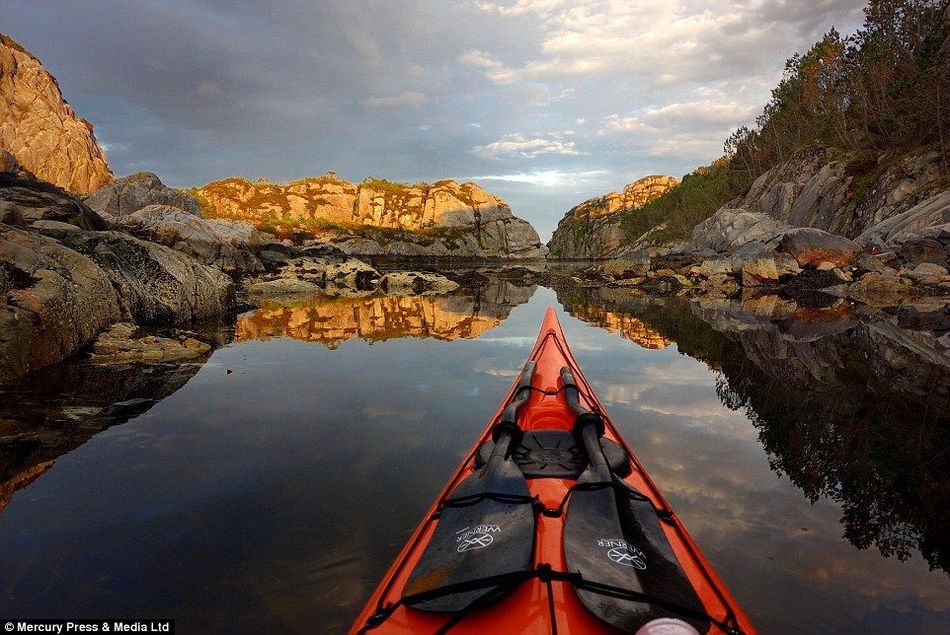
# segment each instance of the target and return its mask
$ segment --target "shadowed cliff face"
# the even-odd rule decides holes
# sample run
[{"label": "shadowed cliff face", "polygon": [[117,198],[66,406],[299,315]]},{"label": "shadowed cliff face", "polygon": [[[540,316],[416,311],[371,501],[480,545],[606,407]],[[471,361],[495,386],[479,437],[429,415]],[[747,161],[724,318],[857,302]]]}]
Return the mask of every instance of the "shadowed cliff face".
[{"label": "shadowed cliff face", "polygon": [[946,316],[868,315],[842,314],[840,307],[776,316],[758,310],[763,304],[722,300],[714,306],[636,297],[621,290],[572,288],[559,290],[559,299],[577,317],[612,315],[637,320],[662,337],[674,340],[681,352],[703,361],[723,374],[716,390],[723,404],[745,412],[756,427],[773,470],[788,477],[812,501],[828,497],[842,506],[845,537],[858,548],[876,547],[883,555],[905,559],[918,550],[931,566],[950,572],[950,545],[946,528],[950,522],[950,490],[945,481],[950,467],[950,356],[938,339],[947,330]]},{"label": "shadowed cliff face", "polygon": [[320,343],[332,349],[344,341],[357,338],[371,343],[395,338],[410,337],[450,340],[474,338],[502,323],[508,316],[512,308],[528,301],[535,291],[535,287],[518,287],[500,280],[474,291],[462,291],[450,295],[406,296],[375,296],[355,298],[337,298],[322,296],[287,302],[264,302],[261,307],[238,317],[235,336],[238,341],[284,337]]}]

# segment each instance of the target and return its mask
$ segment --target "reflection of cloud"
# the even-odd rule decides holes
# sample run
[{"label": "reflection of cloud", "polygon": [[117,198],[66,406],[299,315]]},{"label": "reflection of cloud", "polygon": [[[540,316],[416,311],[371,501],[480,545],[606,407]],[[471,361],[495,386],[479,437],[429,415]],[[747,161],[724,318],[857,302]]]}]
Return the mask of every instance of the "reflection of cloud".
[{"label": "reflection of cloud", "polygon": [[372,403],[361,409],[361,414],[374,419],[399,419],[403,421],[418,421],[422,419],[426,416],[426,411],[409,407],[404,404],[395,405],[382,403]]}]

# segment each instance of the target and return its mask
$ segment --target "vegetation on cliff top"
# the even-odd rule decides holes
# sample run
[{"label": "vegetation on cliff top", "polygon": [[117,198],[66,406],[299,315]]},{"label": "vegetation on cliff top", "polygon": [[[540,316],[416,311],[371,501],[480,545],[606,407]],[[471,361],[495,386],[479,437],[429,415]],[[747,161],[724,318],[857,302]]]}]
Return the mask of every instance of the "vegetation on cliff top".
[{"label": "vegetation on cliff top", "polygon": [[621,213],[618,220],[633,241],[660,224],[667,225],[652,235],[656,242],[688,239],[694,226],[711,215],[722,205],[745,192],[756,178],[808,146],[821,145],[840,148],[865,161],[850,161],[849,169],[857,178],[853,196],[861,197],[881,167],[875,159],[885,151],[896,157],[926,146],[941,152],[944,176],[950,179],[950,27],[945,17],[950,5],[946,0],[871,0],[866,8],[864,24],[854,35],[844,38],[833,28],[805,54],[794,54],[786,63],[783,77],[752,129],[743,125],[723,145],[727,157],[684,177],[681,184],[635,211]]}]

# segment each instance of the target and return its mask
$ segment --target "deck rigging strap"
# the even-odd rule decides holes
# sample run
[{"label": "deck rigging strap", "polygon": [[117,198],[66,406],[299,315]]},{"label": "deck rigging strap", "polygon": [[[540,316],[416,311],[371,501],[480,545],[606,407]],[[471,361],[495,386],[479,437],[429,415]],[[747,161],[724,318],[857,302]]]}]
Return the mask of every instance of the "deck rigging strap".
[{"label": "deck rigging strap", "polygon": [[[734,617],[730,611],[725,620],[719,620],[704,612],[691,609],[649,594],[586,580],[581,574],[554,570],[548,563],[540,563],[533,569],[480,578],[402,597],[395,602],[377,607],[377,611],[358,632],[365,633],[383,624],[400,606],[433,599],[445,595],[480,589],[505,589],[504,594],[509,593],[526,581],[536,579],[547,584],[556,581],[571,583],[574,587],[611,597],[652,604],[663,608],[682,617],[709,622],[730,635],[744,635]],[[497,597],[485,602],[482,595],[447,622],[438,632],[443,632],[463,619],[467,612],[494,601]]]}]

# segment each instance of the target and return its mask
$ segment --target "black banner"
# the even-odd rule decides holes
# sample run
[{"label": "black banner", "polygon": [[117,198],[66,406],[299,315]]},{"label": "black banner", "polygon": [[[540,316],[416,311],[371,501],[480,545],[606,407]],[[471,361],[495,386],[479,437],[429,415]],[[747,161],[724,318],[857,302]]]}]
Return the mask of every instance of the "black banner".
[{"label": "black banner", "polygon": [[140,619],[130,620],[119,620],[111,619],[89,620],[0,619],[1,628],[0,635],[4,635],[8,633],[43,633],[62,634],[71,633],[128,633],[171,634],[175,633],[175,620],[144,620]]}]

